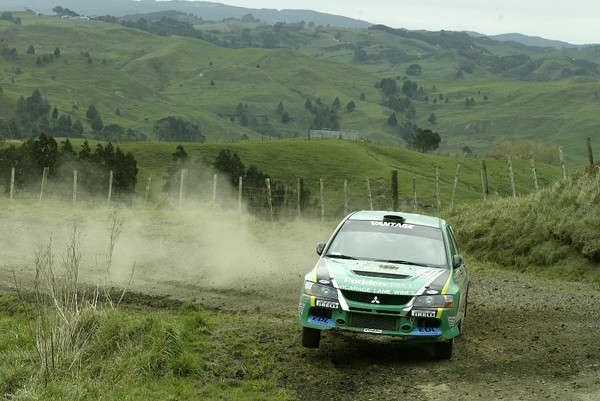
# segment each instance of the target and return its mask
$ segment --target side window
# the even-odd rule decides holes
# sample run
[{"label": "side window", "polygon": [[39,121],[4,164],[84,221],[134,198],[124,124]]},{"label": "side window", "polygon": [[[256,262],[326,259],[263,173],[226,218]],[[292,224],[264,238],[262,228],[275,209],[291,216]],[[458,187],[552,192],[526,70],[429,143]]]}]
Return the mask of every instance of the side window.
[{"label": "side window", "polygon": [[449,239],[451,252],[451,255],[460,254],[460,251],[458,246],[454,235],[452,230],[450,226],[448,226],[447,229],[447,234]]}]

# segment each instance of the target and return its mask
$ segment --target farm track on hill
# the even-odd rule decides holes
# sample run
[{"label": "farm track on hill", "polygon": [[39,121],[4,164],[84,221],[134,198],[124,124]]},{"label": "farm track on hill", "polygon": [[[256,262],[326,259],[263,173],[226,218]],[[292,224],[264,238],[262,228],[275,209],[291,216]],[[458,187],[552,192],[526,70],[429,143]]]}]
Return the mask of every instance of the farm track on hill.
[{"label": "farm track on hill", "polygon": [[[314,244],[325,237],[327,231],[308,224],[301,229],[287,228],[287,237],[276,231],[268,237],[279,238],[273,242],[261,240],[246,249],[236,248],[233,256],[220,263],[211,258],[200,259],[190,248],[190,242],[160,240],[162,246],[151,243],[154,259],[140,254],[129,301],[155,307],[169,306],[168,298],[175,301],[194,298],[209,312],[232,316],[214,331],[243,330],[256,332],[255,342],[248,346],[271,350],[276,346],[281,351],[275,356],[281,365],[280,385],[296,393],[299,399],[344,400],[390,400],[405,399],[429,401],[438,400],[574,400],[591,401],[600,399],[600,292],[597,286],[578,283],[542,280],[528,275],[489,268],[480,263],[471,263],[471,283],[465,334],[456,343],[451,361],[436,361],[427,347],[414,346],[382,337],[325,333],[319,350],[303,349],[300,345],[300,330],[294,322],[301,276],[315,263]],[[22,237],[35,227],[40,233],[39,220],[27,225],[15,225],[7,218],[0,221],[6,238],[0,270],[0,293],[14,289],[13,271],[25,284],[30,273],[34,249]],[[93,275],[83,270],[82,279],[94,282]],[[138,243],[141,239],[129,235],[125,241]],[[215,246],[209,243],[198,247],[205,250]],[[181,266],[191,264],[195,268],[183,270]],[[229,279],[219,280],[221,275],[228,275]],[[250,234],[244,241],[253,241]]]}]

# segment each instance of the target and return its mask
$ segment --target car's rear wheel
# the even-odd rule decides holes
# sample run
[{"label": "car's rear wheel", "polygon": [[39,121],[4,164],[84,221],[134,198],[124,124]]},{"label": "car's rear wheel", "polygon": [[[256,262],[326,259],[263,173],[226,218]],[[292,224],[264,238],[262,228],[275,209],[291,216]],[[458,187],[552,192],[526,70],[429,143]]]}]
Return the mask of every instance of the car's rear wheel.
[{"label": "car's rear wheel", "polygon": [[302,334],[302,339],[301,343],[303,347],[308,348],[318,348],[320,343],[321,334],[321,330],[311,328],[303,327]]},{"label": "car's rear wheel", "polygon": [[441,342],[437,342],[433,344],[434,346],[434,354],[437,360],[438,359],[451,359],[453,350],[453,346],[454,340],[452,339],[450,340]]}]

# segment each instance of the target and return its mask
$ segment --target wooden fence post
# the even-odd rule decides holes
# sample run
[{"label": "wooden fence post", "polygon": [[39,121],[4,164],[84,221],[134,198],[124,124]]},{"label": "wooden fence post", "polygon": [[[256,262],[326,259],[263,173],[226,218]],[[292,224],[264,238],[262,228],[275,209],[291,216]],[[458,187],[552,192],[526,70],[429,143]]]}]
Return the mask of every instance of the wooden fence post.
[{"label": "wooden fence post", "polygon": [[49,167],[44,167],[43,171],[41,187],[40,192],[39,201],[39,205],[43,202],[46,189],[46,186],[48,177]]},{"label": "wooden fence post", "polygon": [[535,190],[537,191],[539,190],[537,176],[534,159],[533,156],[530,155],[530,161],[532,172],[533,179],[534,183]]},{"label": "wooden fence post", "polygon": [[244,177],[240,176],[238,178],[238,212],[241,212],[242,210],[242,200],[243,182],[243,178]]},{"label": "wooden fence post", "polygon": [[436,166],[436,170],[435,168],[436,174],[436,202],[437,210],[439,211],[441,208],[440,187],[440,179],[439,166]]},{"label": "wooden fence post", "polygon": [[147,182],[145,189],[144,206],[145,204],[146,206],[149,193],[151,182],[151,176],[149,176]]},{"label": "wooden fence post", "polygon": [[270,220],[272,223],[273,219],[273,214],[272,197],[271,192],[270,179],[266,177],[265,182],[267,190],[267,196],[268,208]]},{"label": "wooden fence post", "polygon": [[13,200],[14,198],[14,193],[15,175],[15,167],[12,167],[11,170],[10,189],[10,200]]},{"label": "wooden fence post", "polygon": [[412,174],[413,198],[415,212],[417,212],[419,211],[417,194],[416,185],[416,176],[414,172]]},{"label": "wooden fence post", "polygon": [[345,217],[348,213],[348,181],[346,177],[344,180],[344,215]]},{"label": "wooden fence post", "polygon": [[302,178],[298,178],[297,184],[298,188],[297,187],[298,197],[298,219],[299,217],[300,219],[304,204],[304,189],[303,191],[304,186],[304,182]]},{"label": "wooden fence post", "polygon": [[453,188],[451,200],[450,209],[453,209],[455,198],[456,191],[459,178],[460,164],[457,164],[455,175]]},{"label": "wooden fence post", "polygon": [[108,199],[108,203],[112,202],[111,201],[112,195],[113,175],[113,170],[110,170],[109,173],[109,180]]},{"label": "wooden fence post", "polygon": [[77,171],[76,168],[73,172],[73,189],[72,200],[74,204],[77,202],[77,183],[78,179],[77,175]]},{"label": "wooden fence post", "polygon": [[216,198],[217,200],[217,192],[218,176],[219,175],[215,174],[213,176],[213,188],[212,201],[212,205],[215,206],[217,205]]},{"label": "wooden fence post", "polygon": [[323,223],[324,219],[324,206],[325,208],[324,201],[324,181],[321,177],[320,182],[320,196],[321,216],[321,220]]},{"label": "wooden fence post", "polygon": [[512,165],[512,161],[510,156],[509,155],[508,160],[509,174],[511,185],[513,197],[516,197],[516,192],[514,178],[513,170]]},{"label": "wooden fence post", "polygon": [[482,187],[484,199],[484,200],[488,198],[489,193],[488,180],[487,173],[486,160],[482,158],[481,163],[481,167]]},{"label": "wooden fence post", "polygon": [[373,205],[371,188],[370,183],[369,177],[366,177],[366,184],[368,195],[369,200],[370,210],[373,210]]},{"label": "wooden fence post", "polygon": [[181,208],[183,201],[184,182],[186,169],[181,169],[180,176],[180,183],[179,194],[178,207]]},{"label": "wooden fence post", "polygon": [[559,153],[560,165],[562,169],[563,175],[563,179],[566,179],[566,171],[565,167],[563,151],[562,147],[559,147]]},{"label": "wooden fence post", "polygon": [[392,210],[396,212],[399,208],[398,179],[398,170],[392,170],[391,175],[391,188],[392,206]]}]

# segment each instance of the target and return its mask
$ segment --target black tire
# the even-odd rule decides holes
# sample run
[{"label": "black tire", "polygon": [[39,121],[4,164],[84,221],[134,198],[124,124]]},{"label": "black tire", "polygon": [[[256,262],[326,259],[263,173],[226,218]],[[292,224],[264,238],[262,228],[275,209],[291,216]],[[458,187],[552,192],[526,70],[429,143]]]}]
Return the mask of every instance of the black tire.
[{"label": "black tire", "polygon": [[303,347],[308,348],[318,348],[320,343],[321,334],[321,330],[311,328],[303,327],[302,334],[302,339],[301,343]]},{"label": "black tire", "polygon": [[451,359],[453,350],[453,346],[454,340],[452,339],[447,341],[439,342],[434,343],[434,354],[436,359]]}]

